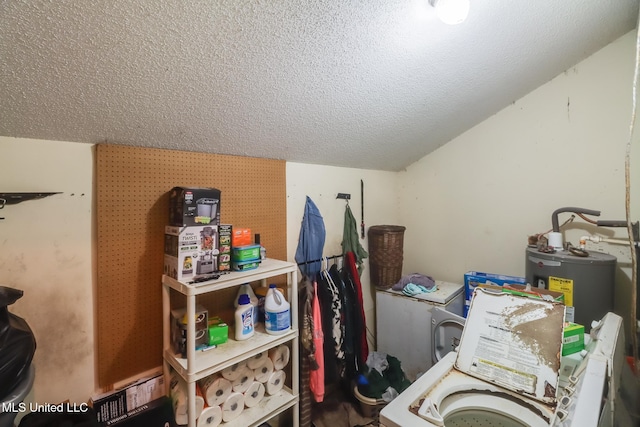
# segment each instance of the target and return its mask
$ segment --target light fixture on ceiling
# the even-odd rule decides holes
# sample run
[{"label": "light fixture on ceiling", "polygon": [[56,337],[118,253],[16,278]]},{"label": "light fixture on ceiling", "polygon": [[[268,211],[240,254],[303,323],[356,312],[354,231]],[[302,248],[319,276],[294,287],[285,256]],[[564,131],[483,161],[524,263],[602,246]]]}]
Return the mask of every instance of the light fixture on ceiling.
[{"label": "light fixture on ceiling", "polygon": [[467,17],[470,6],[469,0],[429,0],[430,5],[435,8],[438,18],[445,23],[451,25],[462,23]]}]

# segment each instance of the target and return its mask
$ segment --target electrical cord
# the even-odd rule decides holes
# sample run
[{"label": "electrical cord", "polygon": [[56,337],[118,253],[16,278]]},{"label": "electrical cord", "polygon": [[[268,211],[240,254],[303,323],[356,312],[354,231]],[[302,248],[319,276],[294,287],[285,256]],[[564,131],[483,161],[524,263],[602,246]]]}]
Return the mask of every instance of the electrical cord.
[{"label": "electrical cord", "polygon": [[632,111],[629,129],[629,137],[626,144],[625,165],[625,209],[629,242],[631,249],[632,273],[631,300],[631,329],[632,351],[636,372],[640,370],[640,362],[638,358],[637,291],[638,275],[637,258],[637,252],[635,248],[633,230],[631,222],[630,183],[631,179],[630,177],[631,147],[635,126],[637,103],[637,87],[640,70],[640,30],[638,27],[640,23],[640,8],[639,8],[636,26],[636,52],[633,83],[632,88]]}]

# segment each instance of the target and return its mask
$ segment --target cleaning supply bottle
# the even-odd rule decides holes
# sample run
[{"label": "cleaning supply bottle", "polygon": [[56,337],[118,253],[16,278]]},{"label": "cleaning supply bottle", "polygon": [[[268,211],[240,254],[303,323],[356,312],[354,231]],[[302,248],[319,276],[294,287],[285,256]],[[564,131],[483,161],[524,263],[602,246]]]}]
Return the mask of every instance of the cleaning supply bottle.
[{"label": "cleaning supply bottle", "polygon": [[268,334],[275,335],[282,334],[289,330],[291,325],[290,312],[290,305],[285,299],[282,293],[277,289],[275,284],[269,284],[269,290],[265,298],[264,306],[265,314],[265,329]]},{"label": "cleaning supply bottle", "polygon": [[247,339],[253,336],[255,331],[254,328],[254,307],[251,302],[248,294],[241,294],[238,300],[238,306],[235,312],[235,339],[239,341]]},{"label": "cleaning supply bottle", "polygon": [[250,301],[254,308],[253,313],[253,319],[254,325],[258,322],[258,299],[251,286],[248,282],[239,286],[234,305],[237,309],[238,305],[238,300],[242,294],[246,294],[250,297]]},{"label": "cleaning supply bottle", "polygon": [[261,241],[260,234],[257,234],[256,232],[254,242],[256,245],[260,245],[260,258],[261,260],[265,260],[266,258],[266,249],[261,245]]}]

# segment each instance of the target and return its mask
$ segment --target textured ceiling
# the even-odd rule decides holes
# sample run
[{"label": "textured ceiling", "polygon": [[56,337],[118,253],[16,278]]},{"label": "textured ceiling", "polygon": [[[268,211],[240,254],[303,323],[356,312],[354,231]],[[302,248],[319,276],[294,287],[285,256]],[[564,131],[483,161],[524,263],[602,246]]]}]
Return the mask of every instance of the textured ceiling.
[{"label": "textured ceiling", "polygon": [[1,0],[0,5],[0,135],[63,141],[100,142],[281,159],[297,162],[399,171],[636,27],[639,0],[472,0],[468,21],[453,27],[439,22],[427,0],[315,0],[222,0],[208,1],[106,0],[102,1],[60,0]]}]

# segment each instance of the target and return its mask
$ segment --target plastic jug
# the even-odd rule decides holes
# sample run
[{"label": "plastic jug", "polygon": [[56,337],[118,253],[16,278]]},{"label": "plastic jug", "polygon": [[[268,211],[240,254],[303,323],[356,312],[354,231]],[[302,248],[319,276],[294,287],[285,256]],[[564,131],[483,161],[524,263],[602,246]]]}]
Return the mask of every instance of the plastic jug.
[{"label": "plastic jug", "polygon": [[277,289],[275,284],[271,284],[267,293],[264,304],[265,318],[265,329],[268,334],[275,335],[282,334],[289,330],[291,325],[290,312],[290,304],[285,299],[281,292]]}]

